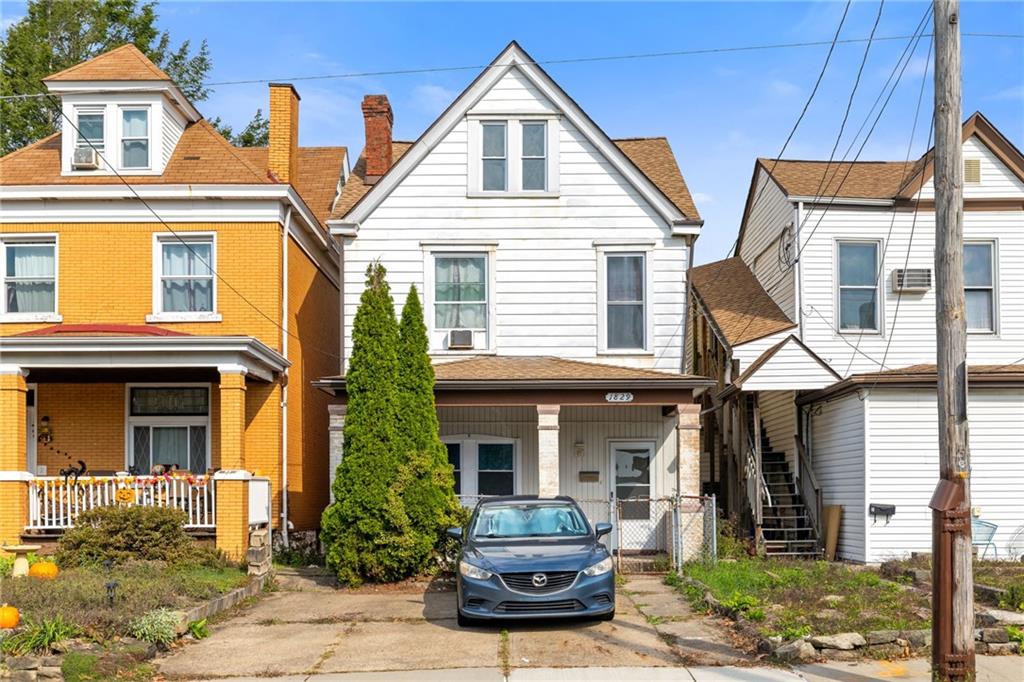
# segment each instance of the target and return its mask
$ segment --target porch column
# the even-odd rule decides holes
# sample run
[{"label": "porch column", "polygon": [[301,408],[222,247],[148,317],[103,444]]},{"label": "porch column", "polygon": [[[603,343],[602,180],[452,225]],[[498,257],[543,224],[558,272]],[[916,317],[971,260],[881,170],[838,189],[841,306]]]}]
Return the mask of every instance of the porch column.
[{"label": "porch column", "polygon": [[[701,491],[700,458],[700,414],[701,406],[697,404],[681,404],[676,406],[677,456],[677,489],[680,496],[699,496]],[[703,514],[711,512],[694,500],[682,500],[680,514],[680,527],[684,529],[682,537],[682,560],[687,561],[701,558],[704,542],[704,521]]]},{"label": "porch column", "polygon": [[29,478],[26,443],[26,404],[27,388],[25,378],[27,372],[17,365],[0,365],[0,502],[0,543],[20,544],[20,538],[27,522],[27,482]]},{"label": "porch column", "polygon": [[337,470],[342,461],[344,448],[344,428],[347,411],[347,405],[332,404],[328,406],[329,418],[329,462],[328,481],[331,504],[335,501],[333,485],[336,477]]},{"label": "porch column", "polygon": [[560,405],[537,405],[538,435],[538,465],[539,483],[538,494],[542,497],[553,497],[559,494],[559,419]]},{"label": "porch column", "polygon": [[218,366],[220,377],[219,391],[220,403],[220,460],[221,472],[215,477],[216,493],[216,546],[234,560],[244,559],[249,543],[248,532],[249,528],[248,509],[249,476],[245,471],[245,404],[246,392],[245,379],[247,371],[244,367],[236,365]]}]

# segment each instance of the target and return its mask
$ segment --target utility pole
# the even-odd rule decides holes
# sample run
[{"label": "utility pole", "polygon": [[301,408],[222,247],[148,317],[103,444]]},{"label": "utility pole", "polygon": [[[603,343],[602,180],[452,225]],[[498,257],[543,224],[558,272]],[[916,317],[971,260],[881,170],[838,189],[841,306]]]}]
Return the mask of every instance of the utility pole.
[{"label": "utility pole", "polygon": [[933,518],[933,680],[975,680],[973,588],[967,404],[966,315],[963,269],[963,228],[961,94],[961,56],[958,0],[934,0],[935,80],[934,138],[934,169],[936,236],[935,258],[936,286],[937,373],[940,481],[932,500]]}]

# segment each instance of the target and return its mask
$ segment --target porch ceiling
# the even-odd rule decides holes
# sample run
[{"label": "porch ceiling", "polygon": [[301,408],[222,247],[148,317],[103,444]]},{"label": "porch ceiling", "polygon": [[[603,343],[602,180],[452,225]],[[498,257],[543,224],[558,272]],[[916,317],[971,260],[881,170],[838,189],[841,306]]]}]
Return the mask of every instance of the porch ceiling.
[{"label": "porch ceiling", "polygon": [[291,364],[279,353],[257,339],[245,336],[194,336],[188,335],[158,336],[75,335],[71,336],[16,336],[0,338],[0,355],[5,365],[12,365],[33,372],[56,372],[60,370],[131,370],[135,369],[190,370],[204,369],[215,371],[224,366],[242,366],[251,378],[269,382]]}]

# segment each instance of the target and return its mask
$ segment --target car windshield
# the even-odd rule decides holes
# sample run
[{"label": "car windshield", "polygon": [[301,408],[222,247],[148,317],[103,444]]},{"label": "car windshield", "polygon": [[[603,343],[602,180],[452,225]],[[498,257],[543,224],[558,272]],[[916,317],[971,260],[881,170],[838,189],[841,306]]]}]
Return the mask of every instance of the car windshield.
[{"label": "car windshield", "polygon": [[573,537],[586,536],[589,532],[588,526],[579,509],[570,504],[505,504],[484,506],[478,511],[472,534],[476,538]]}]

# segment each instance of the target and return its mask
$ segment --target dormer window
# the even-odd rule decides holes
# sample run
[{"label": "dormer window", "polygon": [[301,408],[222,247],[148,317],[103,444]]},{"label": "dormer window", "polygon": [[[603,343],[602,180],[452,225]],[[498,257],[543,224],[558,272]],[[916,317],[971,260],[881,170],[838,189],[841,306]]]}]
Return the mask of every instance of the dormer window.
[{"label": "dormer window", "polygon": [[79,109],[77,113],[77,132],[76,147],[94,149],[99,153],[104,153],[104,114],[102,109]]},{"label": "dormer window", "polygon": [[507,196],[528,197],[553,197],[558,195],[558,118],[550,115],[533,115],[518,117],[488,115],[470,116],[469,131],[470,162],[468,195],[479,197]]},{"label": "dormer window", "polygon": [[149,153],[149,108],[123,108],[121,112],[122,116],[121,141],[121,166],[126,169],[146,169],[150,166]]}]

